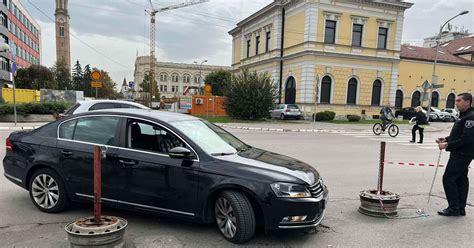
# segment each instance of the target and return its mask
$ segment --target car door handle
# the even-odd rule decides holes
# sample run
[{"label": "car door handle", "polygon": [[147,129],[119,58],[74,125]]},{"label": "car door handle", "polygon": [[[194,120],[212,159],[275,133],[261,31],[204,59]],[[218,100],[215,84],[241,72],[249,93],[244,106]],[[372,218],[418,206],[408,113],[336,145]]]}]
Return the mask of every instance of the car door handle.
[{"label": "car door handle", "polygon": [[129,167],[133,166],[137,164],[137,161],[131,160],[129,161],[120,159],[119,161],[122,166],[125,167]]},{"label": "car door handle", "polygon": [[68,150],[62,150],[62,152],[61,152],[64,157],[68,157],[73,155],[73,152]]}]

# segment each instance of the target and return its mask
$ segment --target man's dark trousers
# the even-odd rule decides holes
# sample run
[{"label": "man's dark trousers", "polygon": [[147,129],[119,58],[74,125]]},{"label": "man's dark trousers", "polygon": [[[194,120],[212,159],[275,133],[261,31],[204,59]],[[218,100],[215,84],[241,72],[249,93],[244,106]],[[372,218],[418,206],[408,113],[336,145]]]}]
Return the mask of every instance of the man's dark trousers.
[{"label": "man's dark trousers", "polygon": [[473,158],[457,153],[451,153],[445,172],[443,176],[443,184],[449,207],[455,210],[461,210],[465,208],[467,201],[469,187],[468,172],[468,168]]}]

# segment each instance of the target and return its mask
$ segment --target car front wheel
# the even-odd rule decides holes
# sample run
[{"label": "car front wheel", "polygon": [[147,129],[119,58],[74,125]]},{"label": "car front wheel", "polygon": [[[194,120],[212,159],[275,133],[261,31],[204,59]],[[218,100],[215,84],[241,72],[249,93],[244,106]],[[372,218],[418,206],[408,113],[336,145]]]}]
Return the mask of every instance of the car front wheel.
[{"label": "car front wheel", "polygon": [[224,237],[231,242],[239,244],[249,241],[254,235],[256,223],[254,211],[250,202],[246,196],[242,193],[234,191],[223,191],[215,201],[214,210],[216,220],[219,230]]},{"label": "car front wheel", "polygon": [[37,171],[33,174],[29,183],[29,191],[30,197],[36,207],[40,210],[44,212],[51,213],[55,213],[63,211],[66,207],[67,203],[67,199],[66,192],[64,185],[61,179],[57,173],[50,169],[46,168]]}]

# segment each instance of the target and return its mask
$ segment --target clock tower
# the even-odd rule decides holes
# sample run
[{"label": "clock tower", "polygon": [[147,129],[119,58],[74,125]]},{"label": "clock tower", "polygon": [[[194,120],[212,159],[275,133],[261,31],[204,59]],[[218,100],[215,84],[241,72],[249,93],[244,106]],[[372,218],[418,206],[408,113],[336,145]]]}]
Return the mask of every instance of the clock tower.
[{"label": "clock tower", "polygon": [[56,61],[62,61],[71,70],[70,47],[70,38],[69,27],[70,17],[68,13],[68,7],[67,9],[68,0],[56,0],[55,20],[56,32]]}]

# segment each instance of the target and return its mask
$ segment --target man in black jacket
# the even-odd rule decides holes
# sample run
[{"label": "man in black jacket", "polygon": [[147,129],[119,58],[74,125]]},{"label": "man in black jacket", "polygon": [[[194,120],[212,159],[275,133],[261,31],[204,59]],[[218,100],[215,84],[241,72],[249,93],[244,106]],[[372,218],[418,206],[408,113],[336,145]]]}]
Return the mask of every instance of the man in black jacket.
[{"label": "man in black jacket", "polygon": [[465,208],[467,201],[469,185],[468,174],[468,168],[471,162],[474,158],[474,109],[471,107],[473,99],[471,93],[462,93],[456,99],[456,106],[460,113],[459,119],[455,123],[449,136],[445,138],[439,138],[436,140],[440,150],[446,149],[451,152],[450,156],[443,178],[443,184],[446,195],[449,207],[437,213],[444,216],[466,216]]}]

